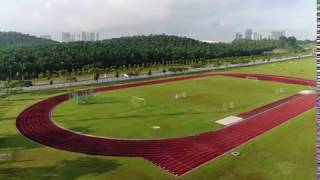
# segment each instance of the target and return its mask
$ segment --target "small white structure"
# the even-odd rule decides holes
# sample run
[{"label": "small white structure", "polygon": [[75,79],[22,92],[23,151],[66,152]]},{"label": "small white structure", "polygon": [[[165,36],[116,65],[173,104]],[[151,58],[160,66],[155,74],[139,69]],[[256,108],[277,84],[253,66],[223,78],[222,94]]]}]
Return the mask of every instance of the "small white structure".
[{"label": "small white structure", "polygon": [[244,119],[240,117],[234,116],[231,116],[227,117],[223,119],[216,121],[216,123],[226,126],[229,126],[236,123],[243,121]]},{"label": "small white structure", "polygon": [[130,75],[124,74],[123,76],[128,78],[129,76]]},{"label": "small white structure", "polygon": [[143,105],[145,106],[146,104],[146,100],[143,98],[138,97],[134,96],[133,96],[131,100],[131,103],[135,104],[136,106]]},{"label": "small white structure", "polygon": [[234,101],[230,101],[229,104],[229,108],[231,109],[235,108],[235,104]]},{"label": "small white structure", "polygon": [[10,153],[0,153],[0,162],[7,161],[11,159],[12,154]]},{"label": "small white structure", "polygon": [[280,89],[276,89],[275,92],[276,95],[284,93],[286,91],[282,88],[278,88]]},{"label": "small white structure", "polygon": [[185,92],[181,92],[183,93],[176,93],[175,98],[176,100],[181,99],[187,98],[187,93]]},{"label": "small white structure", "polygon": [[239,156],[240,154],[240,152],[232,152],[231,154],[234,156]]},{"label": "small white structure", "polygon": [[310,90],[302,90],[304,91],[299,92],[299,94],[304,95],[312,94],[314,92]]},{"label": "small white structure", "polygon": [[247,76],[246,79],[251,80],[259,81],[260,80],[256,77]]},{"label": "small white structure", "polygon": [[162,127],[158,126],[152,126],[152,129],[157,130],[158,130]]}]

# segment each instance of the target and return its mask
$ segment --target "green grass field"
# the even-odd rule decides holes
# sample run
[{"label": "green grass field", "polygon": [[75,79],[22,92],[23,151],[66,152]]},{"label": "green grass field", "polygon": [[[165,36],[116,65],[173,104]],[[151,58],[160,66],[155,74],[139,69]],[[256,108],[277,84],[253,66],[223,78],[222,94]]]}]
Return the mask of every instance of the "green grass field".
[{"label": "green grass field", "polygon": [[[67,91],[70,91],[66,89],[21,94],[13,96],[8,99],[0,99],[0,179],[96,179],[134,179],[138,180],[143,179],[175,179],[174,177],[151,164],[151,163],[139,158],[121,158],[92,156],[68,152],[57,150],[33,143],[19,134],[15,127],[15,119],[19,113],[25,108],[38,101]],[[247,144],[242,146],[237,150],[242,153],[238,158],[227,154],[191,173],[183,177],[183,179],[220,179],[227,180],[286,179],[300,180],[303,179],[316,179],[315,146],[316,139],[315,110],[311,110],[285,125],[279,127]],[[227,72],[253,72],[297,76],[311,79],[315,77],[315,61],[313,57],[302,61],[288,62],[229,70]],[[99,131],[94,129],[87,129],[86,124],[80,125],[74,128],[82,132],[94,133],[92,131]],[[214,79],[203,79],[210,81],[218,81]],[[179,134],[172,134],[169,136],[175,136]],[[130,134],[124,134],[124,136],[130,136]],[[142,136],[153,136],[151,134]]]},{"label": "green grass field", "polygon": [[[53,115],[57,122],[64,127],[77,131],[86,130],[81,133],[89,133],[94,135],[125,138],[160,138],[175,137],[191,135],[206,131],[214,130],[222,127],[214,122],[230,115],[236,115],[297,93],[307,87],[261,81],[224,77],[209,77],[205,78],[150,86],[111,92],[96,96],[96,103],[91,104],[79,105],[73,101],[69,101],[57,107],[54,112]],[[130,102],[133,96],[144,98],[146,102],[146,105]],[[175,100],[175,96],[177,92],[187,92],[187,98]],[[161,128],[156,130],[151,127],[158,126]],[[280,88],[285,92],[279,93]]]}]

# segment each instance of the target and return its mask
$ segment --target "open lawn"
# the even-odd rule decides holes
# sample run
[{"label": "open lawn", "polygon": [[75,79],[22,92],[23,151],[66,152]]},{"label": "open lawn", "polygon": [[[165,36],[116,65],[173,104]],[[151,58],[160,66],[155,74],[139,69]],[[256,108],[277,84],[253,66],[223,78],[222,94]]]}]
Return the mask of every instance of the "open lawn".
[{"label": "open lawn", "polygon": [[287,61],[278,63],[274,63],[263,65],[256,66],[252,67],[239,68],[228,70],[225,71],[230,72],[238,72],[257,73],[268,74],[281,75],[297,77],[305,78],[310,79],[316,79],[316,70],[315,59],[316,58],[313,57],[309,58],[305,58],[301,60],[293,61]]},{"label": "open lawn", "polygon": [[[66,102],[56,108],[53,115],[57,123],[69,129],[76,131],[86,130],[81,133],[87,133],[102,136],[126,138],[159,138],[178,137],[196,134],[217,129],[222,127],[214,122],[230,115],[236,115],[289,96],[294,95],[307,87],[262,81],[224,77],[209,77],[205,78],[176,82],[167,84],[155,85],[105,93],[96,96],[96,103],[90,104],[79,105],[73,101]],[[134,96],[146,99],[146,105],[136,102],[131,101]],[[175,95],[182,92],[186,92],[186,98],[176,100]],[[151,127],[160,127],[160,129],[154,129]]]},{"label": "open lawn", "polygon": [[[38,101],[63,92],[68,92],[68,90],[54,90],[51,91],[28,93],[13,96],[8,99],[0,99],[0,179],[73,179],[134,179],[138,180],[143,179],[176,179],[143,159],[104,157],[91,156],[61,151],[35,144],[19,134],[15,127],[15,119],[21,110]],[[236,157],[227,154],[191,173],[183,177],[183,179],[218,179],[227,180],[286,179],[294,180],[309,179],[316,179],[315,146],[316,139],[315,110],[312,110],[298,117],[287,124],[275,129],[270,132],[239,148],[240,156]],[[309,58],[308,60],[279,63],[267,65],[229,70],[227,71],[266,73],[303,77],[311,79],[315,77],[315,60]],[[72,127],[82,132],[92,133],[93,130],[81,125],[78,127]],[[217,79],[212,78],[208,81],[217,81]],[[243,80],[245,84],[247,80]]]}]

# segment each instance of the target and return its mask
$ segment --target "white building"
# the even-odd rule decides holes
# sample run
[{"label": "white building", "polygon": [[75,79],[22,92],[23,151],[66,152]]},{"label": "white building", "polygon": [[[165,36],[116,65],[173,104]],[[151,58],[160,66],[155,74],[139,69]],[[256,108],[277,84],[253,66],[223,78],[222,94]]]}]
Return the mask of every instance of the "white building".
[{"label": "white building", "polygon": [[72,37],[71,38],[73,42],[80,41],[81,41],[81,37],[80,34],[72,34]]},{"label": "white building", "polygon": [[99,33],[93,32],[82,32],[81,40],[84,41],[98,41],[100,37],[98,36],[100,36]]},{"label": "white building", "polygon": [[62,32],[62,34],[61,41],[64,42],[71,42],[72,41],[72,37],[70,32]]},{"label": "white building", "polygon": [[286,32],[284,31],[272,31],[271,33],[271,37],[269,37],[273,40],[280,40],[278,39],[282,36],[286,36]]},{"label": "white building", "polygon": [[243,34],[241,32],[237,32],[239,33],[236,33],[235,38],[235,40],[239,40],[243,39]]},{"label": "white building", "polygon": [[245,39],[250,40],[252,40],[253,37],[253,33],[252,29],[247,29],[245,33]]},{"label": "white building", "polygon": [[259,33],[258,34],[257,32],[253,34],[253,40],[262,40],[263,39],[263,35]]}]

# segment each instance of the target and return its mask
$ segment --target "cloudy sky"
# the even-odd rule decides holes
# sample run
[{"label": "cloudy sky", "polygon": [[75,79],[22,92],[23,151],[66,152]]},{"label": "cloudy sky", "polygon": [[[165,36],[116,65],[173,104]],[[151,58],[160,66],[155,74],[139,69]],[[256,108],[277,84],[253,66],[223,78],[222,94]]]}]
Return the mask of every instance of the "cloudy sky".
[{"label": "cloudy sky", "polygon": [[82,31],[95,31],[99,32],[103,38],[117,37],[126,35],[149,34],[160,34],[164,33],[169,34],[187,36],[202,40],[223,41],[229,41],[233,39],[235,32],[239,32],[243,31],[247,28],[252,28],[254,31],[266,34],[273,30],[286,30],[288,35],[294,35],[301,39],[315,39],[316,31],[316,0],[196,0],[1,0],[0,13],[0,31],[17,31],[37,35],[44,35],[49,34],[55,39],[60,40],[60,35],[62,31],[68,31],[78,33]]}]

